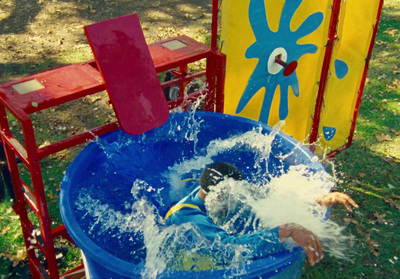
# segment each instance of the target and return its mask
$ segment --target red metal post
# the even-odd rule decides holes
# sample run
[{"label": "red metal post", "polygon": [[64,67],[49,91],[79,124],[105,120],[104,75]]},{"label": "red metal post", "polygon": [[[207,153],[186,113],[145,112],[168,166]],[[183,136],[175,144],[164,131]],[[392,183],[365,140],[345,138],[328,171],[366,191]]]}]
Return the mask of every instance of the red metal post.
[{"label": "red metal post", "polygon": [[[29,225],[25,225],[28,219],[27,209],[24,202],[24,195],[21,189],[21,183],[20,178],[18,174],[18,169],[16,157],[14,152],[8,144],[6,144],[3,136],[10,131],[7,119],[5,108],[2,106],[0,106],[0,119],[1,135],[4,149],[7,160],[8,167],[10,170],[11,177],[13,184],[15,199],[13,202],[13,207],[14,211],[18,214],[20,219],[22,232],[24,237],[25,246],[28,247],[31,245],[28,239],[31,235]],[[32,275],[32,278],[39,278],[39,275],[35,273],[35,265],[29,260],[29,264]],[[27,249],[27,255],[28,259],[35,257],[34,249]]]},{"label": "red metal post", "polygon": [[218,44],[217,46],[218,36],[218,21],[219,5],[219,1],[217,0],[213,0],[212,3],[212,14],[211,33],[211,46],[212,50],[218,50]]},{"label": "red metal post", "polygon": [[50,274],[50,278],[58,278],[59,276],[54,245],[51,229],[51,224],[46,199],[43,180],[39,158],[37,152],[37,146],[31,119],[30,119],[21,123],[23,132],[25,145],[28,156],[29,168],[31,174],[32,180],[33,192],[37,205],[40,226],[41,228],[41,237],[43,240],[46,260],[48,265],[48,269]]},{"label": "red metal post", "polygon": [[217,63],[216,59],[207,59],[206,68],[206,89],[205,87],[206,93],[204,110],[209,111],[214,111],[215,101],[215,94],[216,82],[215,73],[217,65]]},{"label": "red metal post", "polygon": [[[320,121],[321,113],[324,97],[326,86],[329,74],[329,66],[331,61],[334,44],[337,37],[337,26],[339,18],[341,0],[334,0],[330,22],[329,28],[328,37],[323,64],[321,72],[319,87],[313,117],[313,121],[311,129],[310,138],[310,144],[317,142]],[[312,144],[310,148],[313,152],[315,148]]]},{"label": "red metal post", "polygon": [[223,113],[224,109],[224,87],[225,83],[226,63],[226,55],[221,53],[217,53],[219,54],[215,54],[216,60],[218,57],[218,62],[216,72],[217,83],[216,85],[215,104],[216,102],[215,111],[219,112]]}]

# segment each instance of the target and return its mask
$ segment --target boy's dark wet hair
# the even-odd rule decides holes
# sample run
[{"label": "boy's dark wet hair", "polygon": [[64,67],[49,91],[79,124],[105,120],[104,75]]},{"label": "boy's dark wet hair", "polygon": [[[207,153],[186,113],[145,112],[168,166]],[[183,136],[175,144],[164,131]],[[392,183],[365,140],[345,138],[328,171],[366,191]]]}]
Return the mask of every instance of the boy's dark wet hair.
[{"label": "boy's dark wet hair", "polygon": [[233,178],[235,180],[243,180],[243,174],[239,171],[237,167],[225,162],[218,162],[210,165],[205,168],[200,178],[200,185],[202,189],[206,192],[210,192],[210,188],[216,185],[225,179],[229,178]]}]

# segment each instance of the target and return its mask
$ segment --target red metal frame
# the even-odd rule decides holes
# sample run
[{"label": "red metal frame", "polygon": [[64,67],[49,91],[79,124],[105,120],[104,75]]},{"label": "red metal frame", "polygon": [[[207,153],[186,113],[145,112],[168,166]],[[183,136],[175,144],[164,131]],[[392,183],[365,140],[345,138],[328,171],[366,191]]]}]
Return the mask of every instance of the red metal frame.
[{"label": "red metal frame", "polygon": [[[332,54],[335,40],[337,39],[337,27],[339,19],[341,0],[334,0],[328,36],[328,40],[321,72],[320,81],[313,118],[313,120],[310,135],[310,150],[314,152],[315,148],[313,144],[318,140],[318,136],[321,114],[326,86],[329,74],[329,66],[331,62]],[[358,92],[356,104],[353,116],[352,123],[348,139],[346,144],[330,153],[327,157],[333,157],[338,153],[351,146],[354,135],[357,117],[365,84],[367,74],[375,40],[377,32],[384,1],[380,0],[376,21],[369,48],[368,55],[365,61],[365,65],[360,85]]]},{"label": "red metal frame", "polygon": [[219,10],[220,6],[219,6],[222,2],[222,0],[219,4],[219,0],[213,0],[212,3],[212,14],[211,33],[211,48],[214,50],[218,50],[218,26],[218,20]]},{"label": "red metal frame", "polygon": [[330,158],[334,156],[341,151],[351,146],[353,140],[356,124],[356,122],[359,110],[366,79],[371,58],[375,40],[378,29],[381,14],[384,2],[385,1],[381,0],[379,6],[375,26],[374,24],[374,29],[369,48],[368,55],[366,59],[363,74],[358,92],[358,94],[354,112],[350,132],[347,143],[341,147],[329,154]]},{"label": "red metal frame", "polygon": [[[44,147],[37,147],[35,132],[30,114],[103,91],[106,87],[94,61],[89,61],[84,63],[65,66],[26,77],[19,80],[6,83],[0,85],[0,114],[1,140],[3,144],[14,187],[15,198],[13,208],[20,218],[25,243],[27,250],[27,256],[30,266],[32,278],[59,278],[54,242],[55,237],[63,237],[72,242],[63,225],[52,229],[45,193],[40,160],[58,152],[78,145],[119,128],[118,122],[112,122],[85,132],[64,139]],[[179,73],[176,79],[162,84],[163,88],[177,84],[183,89],[187,83],[196,78],[205,76],[208,86],[205,92],[196,91],[185,97],[181,94],[178,98],[167,103],[170,109],[180,106],[184,106],[205,93],[205,110],[223,112],[223,99],[225,56],[217,51],[186,36],[179,36],[149,45],[149,49],[157,74],[177,68]],[[33,81],[37,85],[44,88],[22,94],[18,93],[14,85]],[[27,185],[22,181],[18,164],[17,157],[29,169],[32,180],[32,185]],[[23,140],[19,141],[10,128],[10,114],[21,124]],[[195,73],[188,73],[188,64],[206,59],[206,70]],[[170,50],[162,45],[173,40],[177,40],[185,44],[185,47],[175,50]],[[39,218],[39,228],[35,228],[28,215],[28,206]],[[36,255],[35,251],[39,252],[44,255],[47,262],[47,269],[42,265]],[[36,243],[32,243],[32,239],[36,239]],[[38,229],[39,234],[33,232]]]},{"label": "red metal frame", "polygon": [[[318,138],[318,134],[320,121],[321,113],[326,86],[327,81],[329,74],[329,66],[331,62],[332,54],[335,40],[337,39],[337,27],[339,19],[341,0],[334,0],[332,8],[332,11],[329,28],[328,37],[323,64],[320,77],[320,81],[316,101],[313,117],[313,120],[310,135],[310,139],[309,141],[311,145],[316,142]],[[313,152],[315,148],[313,144],[310,148]]]},{"label": "red metal frame", "polygon": [[[71,65],[51,70],[0,85],[0,135],[5,151],[14,186],[15,198],[13,208],[20,217],[32,278],[59,278],[54,245],[54,238],[62,236],[72,242],[63,225],[52,229],[44,189],[40,160],[51,155],[74,146],[78,145],[119,128],[118,122],[112,122],[85,132],[70,137],[44,147],[37,147],[35,133],[30,115],[36,112],[72,101],[105,90],[104,83],[94,61],[89,61],[84,63]],[[219,0],[213,0],[211,35],[211,48],[183,35],[149,45],[149,49],[157,74],[170,70],[175,70],[176,78],[170,81],[162,83],[163,88],[179,84],[181,92],[187,83],[196,78],[205,76],[208,84],[208,92],[194,92],[187,96],[181,96],[167,103],[170,109],[180,106],[186,106],[186,102],[193,101],[202,94],[206,94],[205,105],[205,110],[223,112],[224,98],[224,88],[226,59],[224,54],[218,52],[218,24]],[[340,0],[334,2],[327,48],[322,70],[310,141],[312,143],[317,140],[321,109],[333,46],[340,7]],[[40,84],[45,88],[24,94],[20,94],[13,88],[15,84],[35,80]],[[343,149],[351,144],[362,93],[369,63],[369,57],[366,62],[355,111],[348,144]],[[29,169],[32,180],[32,186],[26,185],[21,178],[18,166],[17,156]],[[23,136],[22,144],[11,131],[9,114],[13,115],[17,121],[21,124]],[[195,73],[188,73],[186,65],[203,59],[207,59],[206,70]],[[27,205],[38,215],[40,223],[40,235],[32,234],[36,228],[29,219]],[[174,40],[179,40],[188,46],[177,50],[166,49],[162,44]],[[370,58],[383,4],[382,0],[369,51]],[[47,260],[48,270],[43,266],[35,254],[35,250],[41,252]],[[31,242],[32,238],[37,240],[36,245]],[[29,248],[33,245],[34,249]]]}]

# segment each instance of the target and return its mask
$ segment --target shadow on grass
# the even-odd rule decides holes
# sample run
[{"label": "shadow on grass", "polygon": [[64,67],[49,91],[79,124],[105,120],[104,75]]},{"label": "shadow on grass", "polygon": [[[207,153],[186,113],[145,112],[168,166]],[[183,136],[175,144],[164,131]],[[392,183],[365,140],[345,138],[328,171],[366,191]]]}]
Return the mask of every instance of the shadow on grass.
[{"label": "shadow on grass", "polygon": [[35,74],[41,72],[63,66],[67,66],[54,60],[38,60],[36,61],[29,61],[22,63],[0,63],[0,82],[5,82],[19,78],[22,76]]},{"label": "shadow on grass", "polygon": [[[211,11],[211,1],[205,1],[187,0],[183,2],[179,0],[159,1],[138,0],[136,1],[108,1],[86,0],[80,0],[78,6],[78,13],[82,19],[90,19],[96,22],[121,16],[133,13],[139,13],[139,15],[148,18],[149,23],[153,23],[158,26],[171,25],[171,19],[174,18],[184,26],[188,24],[198,24],[192,19],[198,19],[204,16],[204,11]],[[8,17],[0,21],[0,34],[16,34],[25,33],[29,24],[34,21],[36,17],[42,9],[43,5],[41,1],[22,0],[15,0]],[[71,16],[69,14],[60,12],[56,15],[60,19]],[[62,1],[75,3],[77,1]]]},{"label": "shadow on grass", "polygon": [[41,5],[39,1],[23,0],[15,0],[12,10],[10,14],[7,18],[0,21],[0,34],[16,34],[23,33],[27,31],[27,27],[40,11],[41,9]]}]

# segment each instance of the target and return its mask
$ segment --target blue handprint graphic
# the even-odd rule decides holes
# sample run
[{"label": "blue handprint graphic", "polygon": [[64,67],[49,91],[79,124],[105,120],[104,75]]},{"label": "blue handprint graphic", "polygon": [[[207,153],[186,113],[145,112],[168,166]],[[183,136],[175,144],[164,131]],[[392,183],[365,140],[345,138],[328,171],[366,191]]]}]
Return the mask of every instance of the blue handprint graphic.
[{"label": "blue handprint graphic", "polygon": [[[286,62],[296,61],[304,55],[310,53],[315,53],[318,49],[316,45],[312,44],[297,44],[298,40],[314,32],[322,23],[324,16],[322,12],[313,13],[301,24],[297,30],[291,31],[290,24],[292,19],[296,11],[302,3],[302,0],[286,0],[282,12],[279,24],[279,28],[277,32],[273,32],[269,27],[264,0],[250,0],[249,7],[249,20],[256,40],[246,51],[244,56],[248,59],[257,58],[258,62],[252,74],[237,106],[236,113],[240,113],[246,106],[253,97],[261,88],[265,88],[265,94],[259,118],[261,122],[268,123],[269,116],[272,102],[276,88],[280,85],[280,95],[279,118],[282,120],[286,119],[288,112],[288,101],[289,87],[291,87],[295,96],[298,97],[300,93],[298,79],[295,67],[288,73],[283,70],[283,66]],[[280,63],[276,63],[277,59]]]}]

